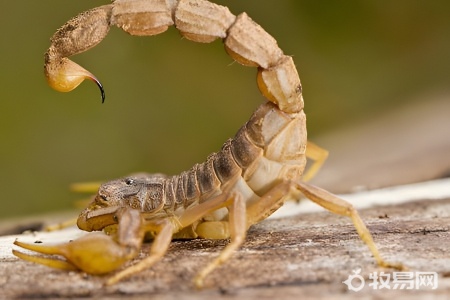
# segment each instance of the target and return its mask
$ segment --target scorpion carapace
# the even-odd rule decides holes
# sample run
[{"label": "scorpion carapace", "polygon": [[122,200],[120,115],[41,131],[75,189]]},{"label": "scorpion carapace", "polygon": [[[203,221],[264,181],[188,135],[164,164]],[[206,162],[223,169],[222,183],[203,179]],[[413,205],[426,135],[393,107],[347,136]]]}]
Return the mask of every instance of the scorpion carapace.
[{"label": "scorpion carapace", "polygon": [[[15,242],[18,246],[44,254],[59,254],[65,257],[64,261],[38,256],[28,255],[14,250],[14,254],[27,260],[62,269],[80,269],[91,274],[104,274],[116,269],[139,254],[144,235],[149,234],[154,238],[148,257],[114,274],[106,283],[111,284],[150,267],[165,254],[172,238],[205,238],[218,239],[231,238],[230,242],[217,258],[200,271],[195,278],[195,284],[202,287],[205,276],[228,259],[243,242],[249,227],[266,218],[288,199],[298,199],[301,194],[330,211],[351,218],[360,237],[368,246],[380,266],[402,268],[402,264],[390,264],[381,258],[369,232],[356,211],[348,202],[305,182],[315,174],[327,156],[326,151],[307,141],[306,127],[301,84],[292,57],[283,54],[275,39],[244,13],[235,16],[225,7],[202,0],[118,0],[82,13],[62,26],[51,39],[51,45],[45,56],[45,72],[50,86],[61,91],[70,91],[87,78],[95,81],[102,88],[98,80],[89,72],[67,58],[95,46],[105,37],[113,24],[133,35],[152,35],[161,33],[173,24],[188,40],[205,43],[222,38],[227,53],[240,64],[258,67],[257,83],[261,92],[270,102],[260,105],[250,119],[237,133],[235,137],[227,141],[219,152],[210,155],[205,161],[176,176],[167,176],[160,174],[140,174],[102,184],[93,201],[78,217],[78,228],[89,231],[107,230],[113,237],[100,233],[92,233],[70,243],[56,246],[34,245]],[[315,161],[304,175],[307,157]]]}]

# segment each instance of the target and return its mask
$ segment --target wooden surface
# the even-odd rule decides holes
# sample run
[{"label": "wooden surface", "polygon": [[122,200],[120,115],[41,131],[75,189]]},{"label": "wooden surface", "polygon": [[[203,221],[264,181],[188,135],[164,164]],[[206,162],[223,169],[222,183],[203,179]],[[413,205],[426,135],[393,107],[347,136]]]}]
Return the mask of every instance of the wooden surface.
[{"label": "wooden surface", "polygon": [[[361,215],[371,231],[383,257],[392,261],[400,261],[409,267],[409,271],[437,272],[439,276],[437,289],[422,288],[418,290],[375,290],[368,286],[369,274],[373,272],[392,272],[392,270],[378,268],[366,246],[360,241],[350,221],[343,217],[336,216],[324,211],[268,220],[253,227],[248,234],[246,243],[227,263],[215,271],[207,278],[205,289],[198,292],[192,285],[193,276],[224,247],[227,241],[198,240],[173,242],[166,256],[152,268],[114,286],[103,287],[104,278],[87,275],[81,272],[67,272],[51,269],[19,260],[7,253],[17,235],[0,238],[1,257],[0,262],[0,298],[70,298],[81,297],[100,299],[122,298],[133,299],[147,298],[151,295],[158,299],[238,299],[297,299],[301,298],[330,299],[374,297],[379,298],[403,296],[413,299],[428,299],[433,296],[444,299],[450,295],[450,198],[441,200],[425,200],[393,206],[384,206],[362,210]],[[366,287],[358,292],[348,291],[343,282],[354,270],[359,269],[366,280]],[[72,234],[80,234],[74,228],[59,233],[60,238],[70,239]],[[39,235],[20,235],[23,241],[43,240]],[[149,248],[146,244],[141,253],[141,259]]]}]

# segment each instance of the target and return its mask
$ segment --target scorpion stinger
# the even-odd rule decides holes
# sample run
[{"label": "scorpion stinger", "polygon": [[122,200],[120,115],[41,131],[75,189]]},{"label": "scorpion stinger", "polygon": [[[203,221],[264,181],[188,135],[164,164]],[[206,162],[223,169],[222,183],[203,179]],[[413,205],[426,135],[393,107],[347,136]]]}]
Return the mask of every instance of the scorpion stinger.
[{"label": "scorpion stinger", "polygon": [[66,58],[62,58],[55,62],[50,62],[45,65],[45,73],[47,80],[48,84],[54,89],[61,92],[69,92],[76,88],[78,85],[86,79],[93,81],[98,87],[101,93],[102,104],[104,103],[105,97],[105,92],[103,86],[99,80],[91,73],[79,65],[72,61]]},{"label": "scorpion stinger", "polygon": [[104,103],[106,95],[105,96],[105,92],[103,86],[99,80],[95,78],[91,78],[91,80],[92,80],[96,83],[100,90],[101,94],[102,103]]},{"label": "scorpion stinger", "polygon": [[110,25],[108,20],[111,16],[111,5],[106,5],[92,9],[75,17],[58,29],[51,39],[51,45],[45,54],[44,72],[50,86],[57,91],[66,92],[72,91],[82,82],[86,79],[89,79],[96,83],[100,90],[103,104],[105,97],[105,93],[102,84],[93,74],[66,57],[83,52],[93,47],[103,40],[109,31]]}]

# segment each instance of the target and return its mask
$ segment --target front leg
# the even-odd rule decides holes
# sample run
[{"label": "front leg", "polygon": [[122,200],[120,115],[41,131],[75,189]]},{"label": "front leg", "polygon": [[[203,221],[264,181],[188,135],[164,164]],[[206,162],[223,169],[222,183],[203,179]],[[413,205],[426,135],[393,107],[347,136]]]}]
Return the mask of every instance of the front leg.
[{"label": "front leg", "polygon": [[[211,262],[195,276],[194,283],[198,289],[203,287],[204,278],[216,268],[228,260],[233,253],[244,243],[247,229],[246,208],[245,198],[238,192],[231,193],[230,199],[231,203],[227,206],[229,213],[229,217],[227,230],[229,226],[229,232],[224,232],[225,235],[229,233],[231,241],[219,255],[218,257]],[[215,232],[212,236],[216,237]],[[221,237],[226,239],[226,236]]]},{"label": "front leg", "polygon": [[164,256],[170,244],[172,237],[174,231],[176,231],[174,224],[168,219],[161,220],[151,221],[145,225],[146,230],[150,230],[156,233],[155,239],[154,239],[151,247],[149,256],[135,264],[119,272],[109,279],[106,284],[108,285],[112,285],[123,279],[133,275],[151,267]]}]

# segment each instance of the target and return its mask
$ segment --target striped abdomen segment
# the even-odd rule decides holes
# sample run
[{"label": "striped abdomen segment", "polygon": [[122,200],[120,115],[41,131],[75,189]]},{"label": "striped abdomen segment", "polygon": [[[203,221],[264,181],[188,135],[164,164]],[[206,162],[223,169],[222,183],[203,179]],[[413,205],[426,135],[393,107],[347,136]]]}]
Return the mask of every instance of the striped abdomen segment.
[{"label": "striped abdomen segment", "polygon": [[228,187],[232,186],[237,178],[242,177],[256,193],[262,192],[277,182],[281,172],[285,175],[290,172],[285,178],[291,179],[299,177],[304,167],[304,154],[306,142],[305,118],[303,112],[291,114],[284,113],[271,103],[267,103],[260,106],[245,125],[238,131],[234,138],[226,141],[219,152],[211,154],[204,163],[197,164],[189,170],[178,175],[167,179],[165,190],[166,201],[165,206],[175,209],[181,206],[187,207],[197,201],[202,202],[213,196],[221,193]]}]

